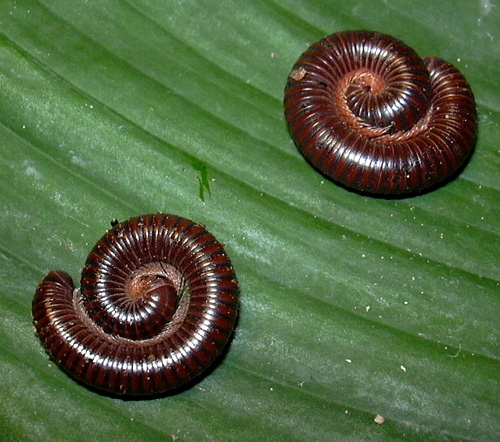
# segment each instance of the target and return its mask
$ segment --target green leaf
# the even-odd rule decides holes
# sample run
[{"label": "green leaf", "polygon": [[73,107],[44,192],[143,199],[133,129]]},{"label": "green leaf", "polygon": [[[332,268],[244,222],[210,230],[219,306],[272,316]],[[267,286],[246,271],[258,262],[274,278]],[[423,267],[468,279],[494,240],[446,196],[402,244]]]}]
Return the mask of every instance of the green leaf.
[{"label": "green leaf", "polygon": [[[500,288],[499,267],[500,245],[500,81],[500,9],[497,1],[345,1],[305,0],[207,1],[111,0],[107,1],[5,0],[0,4],[0,205],[0,388],[0,431],[4,441],[96,440],[259,441],[493,441],[500,435]],[[235,336],[227,353],[214,370],[189,390],[154,400],[128,401],[102,396],[73,381],[48,358],[32,329],[31,302],[37,284],[50,269],[63,269],[77,277],[88,252],[113,220],[159,211],[178,214],[204,224],[225,245],[238,274],[241,290],[241,313]],[[480,118],[479,136],[472,159],[458,178],[438,190],[417,197],[392,200],[360,196],[324,179],[300,155],[290,138],[283,115],[283,89],[291,66],[308,45],[328,34],[348,29],[371,29],[397,36],[423,56],[436,55],[453,63],[465,74],[475,92]],[[385,425],[374,423],[376,414],[385,417]]]}]

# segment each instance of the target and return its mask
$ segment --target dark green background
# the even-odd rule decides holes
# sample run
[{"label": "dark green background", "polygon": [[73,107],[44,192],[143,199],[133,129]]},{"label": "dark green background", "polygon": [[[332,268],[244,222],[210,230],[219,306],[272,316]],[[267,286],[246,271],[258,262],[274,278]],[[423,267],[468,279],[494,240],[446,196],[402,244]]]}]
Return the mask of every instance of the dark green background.
[{"label": "dark green background", "polygon": [[[499,325],[500,309],[500,147],[500,9],[497,1],[323,1],[319,0],[129,1],[10,1],[0,3],[0,428],[2,440],[13,441],[143,441],[494,441],[500,432]],[[77,278],[88,251],[109,226],[109,221],[157,211],[179,214],[204,224],[227,246],[241,285],[241,314],[235,337],[225,358],[210,375],[182,394],[146,401],[124,401],[99,395],[74,382],[49,360],[34,333],[31,318],[31,302],[37,282],[51,269],[65,269]],[[458,179],[424,196],[397,200],[376,199],[352,193],[324,179],[300,156],[287,131],[282,108],[283,90],[290,67],[307,46],[327,34],[348,29],[371,29],[395,35],[423,56],[436,55],[454,63],[467,77],[477,97],[480,133],[472,159]],[[372,422],[377,413],[387,418],[383,427]]]}]

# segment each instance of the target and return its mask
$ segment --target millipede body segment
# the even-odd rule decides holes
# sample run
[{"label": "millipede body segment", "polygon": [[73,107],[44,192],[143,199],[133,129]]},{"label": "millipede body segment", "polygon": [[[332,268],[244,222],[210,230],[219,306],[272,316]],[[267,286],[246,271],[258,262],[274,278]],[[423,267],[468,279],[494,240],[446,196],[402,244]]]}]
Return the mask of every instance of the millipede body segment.
[{"label": "millipede body segment", "polygon": [[365,31],[347,31],[329,36],[312,45],[298,60],[289,75],[284,98],[285,113],[291,135],[304,156],[323,173],[339,183],[362,192],[377,194],[398,194],[413,193],[432,187],[453,175],[467,159],[473,149],[477,128],[477,116],[474,95],[464,76],[451,64],[435,57],[421,59],[414,50],[399,40],[381,33]]},{"label": "millipede body segment", "polygon": [[101,238],[89,255],[82,273],[80,290],[75,290],[71,276],[63,271],[51,271],[38,286],[33,303],[33,318],[38,335],[51,357],[65,370],[79,380],[97,389],[120,395],[145,395],[161,393],[177,388],[201,374],[220,354],[232,334],[238,311],[238,285],[233,267],[221,244],[201,225],[174,215],[157,214],[137,217],[116,225]]}]

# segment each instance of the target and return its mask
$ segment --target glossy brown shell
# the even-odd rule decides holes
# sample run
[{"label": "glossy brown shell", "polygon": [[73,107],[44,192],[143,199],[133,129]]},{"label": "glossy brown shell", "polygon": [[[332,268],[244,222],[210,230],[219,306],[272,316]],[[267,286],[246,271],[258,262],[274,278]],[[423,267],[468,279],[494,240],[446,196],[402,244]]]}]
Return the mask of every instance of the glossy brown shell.
[{"label": "glossy brown shell", "polygon": [[144,395],[162,393],[180,386],[200,375],[217,358],[233,332],[238,310],[238,285],[232,265],[222,246],[204,227],[189,220],[173,215],[156,214],[133,218],[126,222],[117,224],[103,236],[90,253],[82,273],[81,290],[75,290],[72,279],[67,273],[59,271],[50,272],[37,288],[33,303],[33,318],[38,335],[51,357],[72,376],[97,389],[120,395]]},{"label": "glossy brown shell", "polygon": [[477,129],[477,116],[474,95],[464,76],[451,64],[434,57],[422,59],[406,44],[390,36],[375,32],[361,31],[349,31],[331,35],[312,45],[298,60],[290,73],[284,96],[285,114],[292,137],[303,154],[311,163],[326,175],[348,187],[364,192],[378,194],[395,194],[414,193],[433,186],[452,176],[466,160],[472,151]]}]

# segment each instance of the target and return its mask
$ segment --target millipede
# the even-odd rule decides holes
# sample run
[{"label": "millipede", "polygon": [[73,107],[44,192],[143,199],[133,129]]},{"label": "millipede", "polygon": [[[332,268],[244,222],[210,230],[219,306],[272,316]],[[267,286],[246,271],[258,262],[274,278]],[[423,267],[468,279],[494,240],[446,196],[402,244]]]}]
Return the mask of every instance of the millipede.
[{"label": "millipede", "polygon": [[156,214],[136,217],[122,223],[115,222],[112,227],[97,243],[88,256],[81,277],[81,288],[77,290],[70,275],[63,271],[51,271],[37,287],[32,308],[34,325],[44,347],[55,362],[76,379],[96,389],[119,395],[139,396],[164,393],[186,384],[204,372],[222,352],[233,332],[238,313],[238,284],[233,266],[221,243],[201,225],[175,215]]},{"label": "millipede", "polygon": [[324,174],[342,185],[363,193],[393,195],[417,193],[433,187],[452,177],[465,163],[473,150],[477,129],[477,113],[474,95],[469,84],[459,70],[451,64],[436,57],[420,58],[414,50],[398,39],[382,33],[367,31],[347,31],[333,34],[312,45],[301,55],[289,74],[284,97],[285,114],[292,137],[305,158]]}]

